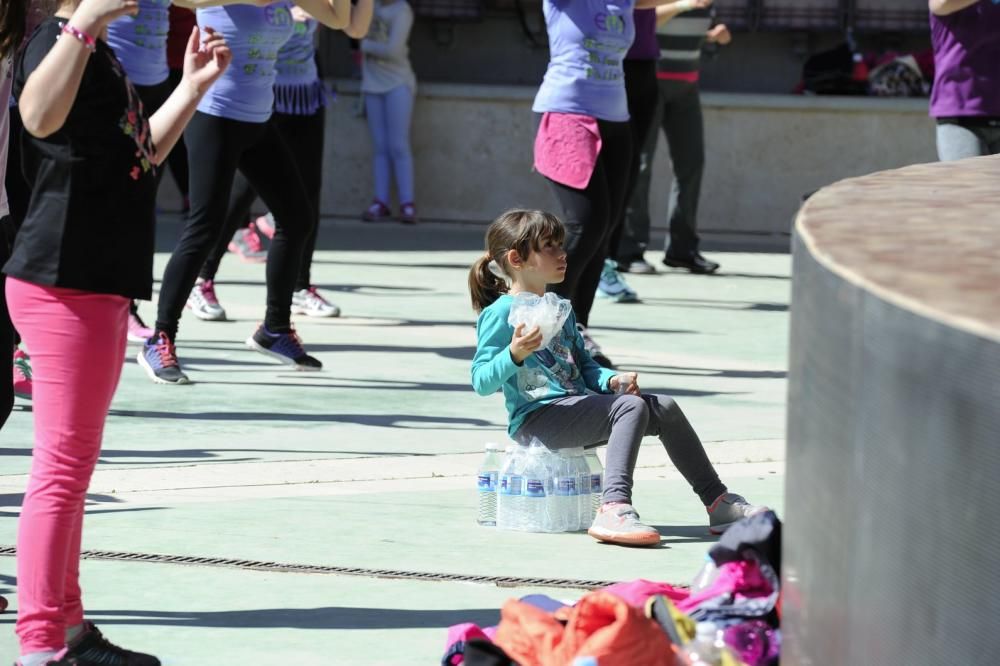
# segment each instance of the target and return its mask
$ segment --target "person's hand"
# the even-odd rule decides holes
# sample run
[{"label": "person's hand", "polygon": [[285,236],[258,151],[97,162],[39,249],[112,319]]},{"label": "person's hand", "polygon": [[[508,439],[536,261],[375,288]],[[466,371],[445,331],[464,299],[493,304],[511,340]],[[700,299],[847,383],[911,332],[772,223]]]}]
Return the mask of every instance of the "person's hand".
[{"label": "person's hand", "polygon": [[731,32],[725,24],[718,24],[707,32],[706,38],[709,43],[716,43],[723,46],[728,45],[732,40]]},{"label": "person's hand", "polygon": [[640,391],[637,381],[637,373],[633,372],[624,372],[613,376],[609,381],[609,388],[615,393],[619,394],[640,395]]},{"label": "person's hand", "polygon": [[300,23],[304,23],[308,21],[311,17],[308,12],[297,5],[293,5],[291,9],[291,15],[294,22]]},{"label": "person's hand", "polygon": [[510,346],[510,352],[512,357],[516,363],[520,364],[535,351],[541,347],[542,334],[538,326],[533,327],[530,331],[525,331],[525,325],[522,323],[516,327]]},{"label": "person's hand", "polygon": [[138,0],[83,0],[75,10],[69,22],[72,26],[95,37],[105,27],[118,18],[126,15],[135,16],[139,10]]},{"label": "person's hand", "polygon": [[183,78],[189,85],[196,95],[202,95],[219,78],[229,65],[232,59],[232,54],[222,35],[211,28],[205,28],[203,34],[196,25],[189,38],[185,54],[183,69]]}]

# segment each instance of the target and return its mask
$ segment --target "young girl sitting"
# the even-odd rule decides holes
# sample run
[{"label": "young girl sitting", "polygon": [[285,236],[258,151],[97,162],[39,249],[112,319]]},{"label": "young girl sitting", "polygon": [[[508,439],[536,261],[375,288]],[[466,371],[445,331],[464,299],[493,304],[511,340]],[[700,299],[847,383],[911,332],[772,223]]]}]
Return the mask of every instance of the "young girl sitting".
[{"label": "young girl sitting", "polygon": [[479,395],[488,396],[502,388],[510,421],[508,432],[514,440],[526,445],[535,437],[552,449],[608,444],[602,505],[588,533],[600,541],[630,545],[656,545],[661,539],[656,529],[642,523],[631,503],[632,477],[643,435],[658,435],[672,461],[697,494],[708,512],[711,532],[719,535],[732,523],[766,509],[749,504],[742,496],[731,493],[718,477],[698,437],[675,401],[668,397],[640,394],[636,372],[617,373],[599,366],[586,350],[573,312],[547,347],[541,348],[542,334],[538,327],[526,331],[524,324],[512,327],[507,321],[515,295],[525,292],[543,296],[547,286],[563,281],[567,265],[563,244],[564,228],[559,219],[546,212],[514,209],[498,217],[486,231],[486,253],[470,268],[469,283],[473,307],[480,314],[477,325],[477,350],[472,363],[472,384]]}]

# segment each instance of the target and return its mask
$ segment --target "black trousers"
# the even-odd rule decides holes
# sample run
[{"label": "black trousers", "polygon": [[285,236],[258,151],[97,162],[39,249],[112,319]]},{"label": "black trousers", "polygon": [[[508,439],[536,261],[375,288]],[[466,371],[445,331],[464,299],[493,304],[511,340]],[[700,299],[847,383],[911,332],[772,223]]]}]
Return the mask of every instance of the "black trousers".
[{"label": "black trousers", "polygon": [[697,220],[705,158],[703,118],[698,84],[681,81],[659,80],[658,85],[661,105],[660,126],[649,133],[638,150],[644,151],[640,159],[650,167],[639,172],[633,194],[627,204],[627,219],[616,259],[625,262],[641,256],[650,236],[649,195],[652,163],[659,129],[663,130],[666,137],[674,172],[669,203],[668,217],[670,230],[665,249],[667,254],[681,258],[689,258],[698,252],[700,240],[697,230]]},{"label": "black trousers", "polygon": [[266,270],[267,297],[264,322],[270,331],[285,331],[289,328],[291,297],[301,258],[308,222],[313,216],[294,156],[282,138],[273,122],[252,123],[233,120],[196,112],[185,133],[189,156],[191,209],[180,239],[165,269],[161,288],[156,328],[173,339],[187,298],[204,263],[223,231],[234,177],[238,169],[243,173],[275,216],[276,232],[270,248]]},{"label": "black trousers", "polygon": [[[295,157],[313,216],[308,221],[308,229],[299,270],[294,289],[297,291],[311,287],[311,265],[318,234],[325,127],[325,107],[311,115],[295,115],[275,113],[271,119]],[[247,223],[252,205],[258,194],[241,171],[236,174],[233,185],[224,229],[203,268],[199,276],[207,280],[214,279],[229,242],[234,233]]]},{"label": "black trousers", "polygon": [[[166,102],[173,90],[173,85],[168,79],[162,83],[150,86],[142,86],[136,85],[135,88],[143,105],[145,112],[149,118]],[[162,179],[164,171],[164,167],[160,166],[155,168],[155,174],[157,189]],[[137,315],[138,309],[138,303],[133,299],[130,303],[130,312]]]},{"label": "black trousers", "polygon": [[[659,100],[659,89],[657,85],[655,60],[623,60],[626,92],[630,117],[629,126],[631,133],[633,150],[628,169],[628,182],[620,219],[617,223],[609,243],[609,258],[622,259],[621,245],[623,236],[633,238],[635,234],[627,226],[629,218],[626,214],[626,207],[631,200],[637,184],[642,157],[641,148],[655,122]],[[626,258],[630,261],[635,256]],[[639,251],[638,256],[643,256]]]},{"label": "black trousers", "polygon": [[[21,145],[23,126],[17,107],[11,107],[9,119],[10,123],[8,161],[4,185],[7,192],[10,215],[0,219],[0,270],[9,259],[16,233],[25,217],[31,195],[31,188],[22,171],[21,158]],[[10,319],[5,296],[5,275],[0,271],[0,429],[4,425],[10,414],[14,403],[12,376],[13,369],[12,354],[15,345],[21,341]]]},{"label": "black trousers", "polygon": [[622,214],[632,153],[632,141],[629,123],[598,120],[602,145],[593,174],[585,189],[575,189],[547,179],[561,206],[563,221],[566,227],[565,249],[567,253],[567,268],[565,280],[561,283],[550,286],[550,290],[571,301],[579,323],[589,327],[589,318],[605,259],[608,255],[610,241]]},{"label": "black trousers", "polygon": [[[5,294],[5,274],[0,271],[0,428],[1,430],[12,410],[14,402],[14,396],[12,379],[13,367],[13,352],[15,341],[15,331],[9,316]],[[15,230],[12,217],[6,216],[0,219],[0,269],[8,261],[13,243]]]},{"label": "black trousers", "polygon": [[[183,135],[177,142],[167,158],[167,163],[177,187],[184,198],[188,197],[189,191],[189,172],[187,151]],[[170,70],[168,81],[169,81],[171,88],[175,88],[179,84],[184,71],[177,69]]]}]

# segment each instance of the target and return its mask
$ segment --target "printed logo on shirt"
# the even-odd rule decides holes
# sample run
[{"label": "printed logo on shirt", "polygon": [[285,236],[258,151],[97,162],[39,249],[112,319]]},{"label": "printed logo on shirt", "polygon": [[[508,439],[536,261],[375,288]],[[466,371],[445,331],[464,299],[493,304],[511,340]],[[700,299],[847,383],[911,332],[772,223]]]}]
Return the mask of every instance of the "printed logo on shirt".
[{"label": "printed logo on shirt", "polygon": [[291,25],[293,21],[291,13],[287,7],[283,5],[270,5],[265,8],[264,14],[266,22],[270,25],[283,27]]},{"label": "printed logo on shirt", "polygon": [[607,12],[598,12],[595,16],[595,25],[599,30],[609,32],[616,34],[624,34],[626,28],[624,19],[622,16],[622,8],[614,5],[607,5]]},{"label": "printed logo on shirt", "polygon": [[631,11],[631,8],[607,3],[605,10],[597,12],[594,16],[594,26],[607,37],[585,37],[582,44],[586,54],[585,70],[587,79],[595,80],[616,81],[623,78],[622,61],[630,46],[623,40],[627,30],[624,11]]}]

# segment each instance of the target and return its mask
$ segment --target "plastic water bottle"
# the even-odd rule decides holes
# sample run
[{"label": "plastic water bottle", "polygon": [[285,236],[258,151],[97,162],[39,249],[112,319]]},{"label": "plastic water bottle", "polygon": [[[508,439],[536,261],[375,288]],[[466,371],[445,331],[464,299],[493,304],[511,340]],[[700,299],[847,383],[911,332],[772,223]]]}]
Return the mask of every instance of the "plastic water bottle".
[{"label": "plastic water bottle", "polygon": [[696,626],[695,638],[685,646],[684,652],[689,664],[701,666],[721,666],[723,653],[726,648],[722,636],[722,632],[717,630],[714,624],[710,622],[699,622]]},{"label": "plastic water bottle", "polygon": [[502,461],[499,444],[489,443],[485,445],[486,455],[477,473],[478,507],[477,521],[480,526],[495,526],[497,522],[497,493],[499,485],[499,478]]},{"label": "plastic water bottle", "polygon": [[497,527],[502,529],[515,530],[522,529],[524,516],[523,497],[524,488],[523,467],[526,456],[526,447],[509,445],[505,450],[505,458],[500,475],[500,486],[498,492]]},{"label": "plastic water bottle", "polygon": [[604,486],[604,474],[602,465],[594,448],[586,452],[585,459],[589,468],[590,478],[590,494],[591,500],[590,519],[591,523],[601,505]]},{"label": "plastic water bottle", "polygon": [[719,569],[710,555],[706,553],[703,565],[694,578],[691,584],[691,593],[694,594],[703,590],[711,586],[719,574]]},{"label": "plastic water bottle", "polygon": [[548,449],[535,439],[529,447],[523,475],[524,481],[523,503],[524,509],[524,519],[522,527],[525,531],[534,532],[548,531],[549,527],[546,517],[551,494],[551,478],[546,459],[549,453]]},{"label": "plastic water bottle", "polygon": [[582,447],[573,449],[572,458],[573,468],[578,480],[577,484],[579,492],[575,509],[575,530],[586,530],[591,526],[592,522],[591,510],[592,504],[590,488],[590,470],[585,458],[585,453]]},{"label": "plastic water bottle", "polygon": [[565,450],[560,450],[555,461],[556,474],[554,479],[555,491],[553,531],[564,531],[575,530],[577,525],[576,514],[579,493],[577,476],[570,452]]}]

